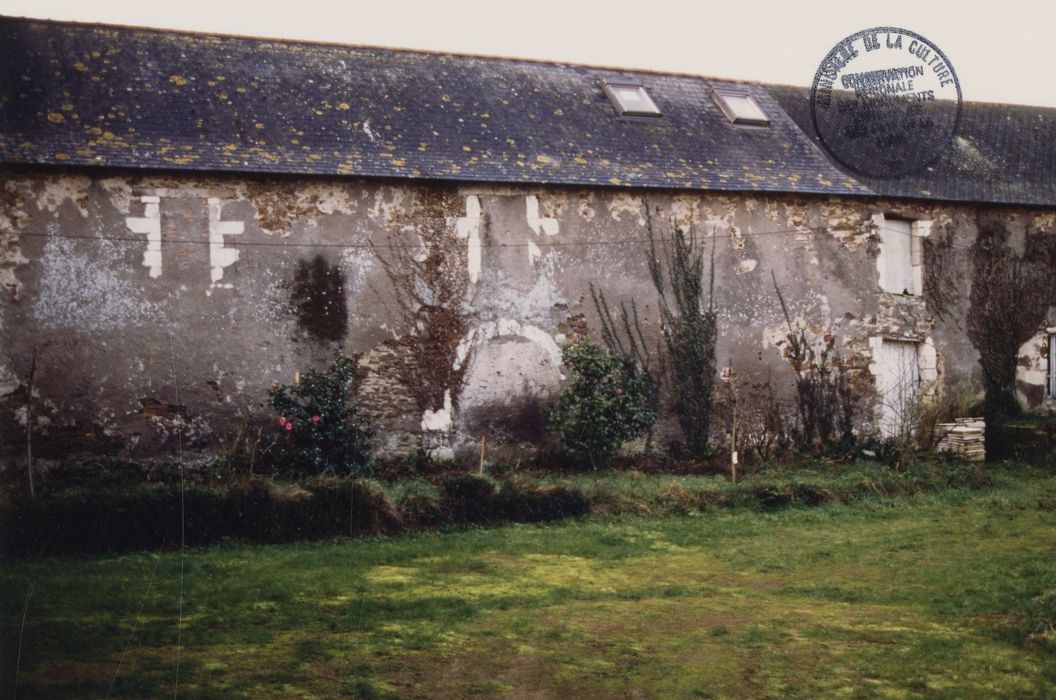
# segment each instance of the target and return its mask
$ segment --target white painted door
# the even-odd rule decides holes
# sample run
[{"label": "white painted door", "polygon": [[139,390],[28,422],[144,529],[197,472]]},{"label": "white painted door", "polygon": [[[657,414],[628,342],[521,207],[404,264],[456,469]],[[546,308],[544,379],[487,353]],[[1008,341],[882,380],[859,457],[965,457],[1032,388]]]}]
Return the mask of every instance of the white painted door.
[{"label": "white painted door", "polygon": [[878,360],[878,390],[882,400],[880,426],[881,434],[885,437],[894,437],[905,433],[914,427],[908,424],[912,417],[909,413],[915,403],[919,388],[920,378],[917,343],[884,339],[881,345]]},{"label": "white painted door", "polygon": [[911,222],[894,219],[885,219],[881,229],[881,288],[885,291],[898,294],[915,293],[912,263],[912,239]]}]

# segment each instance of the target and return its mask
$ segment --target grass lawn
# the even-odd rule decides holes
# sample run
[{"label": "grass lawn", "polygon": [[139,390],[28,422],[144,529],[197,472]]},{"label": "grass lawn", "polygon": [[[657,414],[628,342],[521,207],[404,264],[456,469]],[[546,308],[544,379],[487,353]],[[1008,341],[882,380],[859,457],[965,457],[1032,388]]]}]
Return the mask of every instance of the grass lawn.
[{"label": "grass lawn", "polygon": [[1056,478],[1019,480],[1006,475],[985,492],[956,491],[904,500],[878,499],[773,512],[717,511],[684,516],[597,518],[542,527],[518,526],[381,539],[275,546],[224,545],[185,552],[182,625],[179,629],[181,553],[0,562],[0,697],[155,697],[173,694],[178,664],[180,697],[561,697],[1056,697],[1056,648],[1049,642],[1023,642],[1024,607],[1031,598],[1056,586]]}]

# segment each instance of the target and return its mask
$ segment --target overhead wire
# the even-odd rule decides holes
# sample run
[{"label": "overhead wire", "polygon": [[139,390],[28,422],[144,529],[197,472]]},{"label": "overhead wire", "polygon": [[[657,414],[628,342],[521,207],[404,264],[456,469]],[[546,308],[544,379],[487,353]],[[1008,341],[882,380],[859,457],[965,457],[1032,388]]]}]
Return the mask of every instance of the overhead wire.
[{"label": "overhead wire", "polygon": [[[427,248],[427,244],[360,242],[300,242],[287,240],[277,241],[246,241],[225,236],[223,242],[224,248],[298,248],[321,249],[404,249]],[[533,246],[537,248],[552,248],[609,246],[650,243],[649,237],[631,237],[625,238],[572,241],[528,241],[521,243],[479,243],[481,248],[516,248]],[[793,228],[720,234],[716,233],[704,237],[713,240],[728,240],[777,235],[803,235],[807,234],[830,235],[843,229],[813,226],[804,226]],[[56,233],[21,232],[18,236],[34,238],[53,238],[57,239],[137,243],[144,244],[148,239],[144,236],[102,236]],[[166,245],[215,245],[214,241],[204,238],[175,238],[162,236],[160,243]],[[896,228],[883,226],[884,231],[904,235],[915,235]],[[948,245],[954,248],[967,250],[973,246],[950,241]],[[659,237],[651,240],[657,243],[669,243],[674,239]]]}]

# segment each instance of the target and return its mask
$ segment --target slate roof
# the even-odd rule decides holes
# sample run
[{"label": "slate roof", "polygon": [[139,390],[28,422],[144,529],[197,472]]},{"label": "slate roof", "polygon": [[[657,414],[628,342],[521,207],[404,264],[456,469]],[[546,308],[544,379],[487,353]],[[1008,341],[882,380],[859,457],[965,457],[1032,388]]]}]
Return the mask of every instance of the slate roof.
[{"label": "slate roof", "polygon": [[[828,163],[760,85],[746,85],[773,120],[769,129],[732,126],[709,95],[711,85],[730,84],[694,77],[627,72],[548,63],[27,20],[0,18],[0,161],[197,170],[371,176],[503,182],[797,192],[868,193]],[[603,80],[629,78],[645,84],[665,116],[657,120],[618,117],[601,89]]]},{"label": "slate roof", "polygon": [[[895,181],[865,181],[839,169],[813,142],[805,90],[686,76],[505,59],[198,34],[0,17],[0,163],[454,180],[489,182],[890,196],[1056,206],[1056,109],[965,104],[960,138],[932,171]],[[601,90],[605,80],[632,80],[645,85],[665,116],[658,120],[620,118]],[[748,90],[772,119],[768,128],[731,125],[710,96],[711,88],[732,85]]]},{"label": "slate roof", "polygon": [[[911,175],[891,180],[856,179],[878,194],[891,197],[1052,206],[1056,205],[1056,109],[1039,107],[985,103],[965,102],[958,130],[949,146],[933,165]],[[809,108],[809,88],[770,85],[768,91],[809,136],[817,140]],[[943,105],[952,110],[954,103]]]}]

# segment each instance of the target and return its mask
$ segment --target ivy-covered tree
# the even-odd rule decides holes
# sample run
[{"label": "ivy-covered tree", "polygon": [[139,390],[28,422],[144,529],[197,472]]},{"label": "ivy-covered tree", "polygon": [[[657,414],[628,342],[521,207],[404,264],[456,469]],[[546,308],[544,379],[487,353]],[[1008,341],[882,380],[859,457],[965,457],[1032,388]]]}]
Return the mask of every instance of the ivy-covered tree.
[{"label": "ivy-covered tree", "polygon": [[1056,303],[1056,235],[1027,230],[1022,250],[1019,254],[1009,242],[1010,233],[1004,221],[991,217],[979,220],[977,237],[971,250],[972,280],[969,309],[966,321],[968,337],[979,352],[984,385],[986,390],[985,409],[988,421],[1002,417],[1018,415],[1021,411],[1016,395],[1016,369],[1020,347],[1034,335],[1045,320],[1048,309]]},{"label": "ivy-covered tree", "polygon": [[649,240],[649,268],[658,296],[658,303],[667,353],[667,364],[673,380],[670,384],[679,421],[689,454],[695,457],[706,457],[708,450],[712,396],[716,372],[717,312],[714,305],[714,244],[710,247],[707,282],[705,282],[705,245],[691,232],[673,226],[671,242],[662,261],[654,232],[652,215],[647,209],[647,229]]}]

